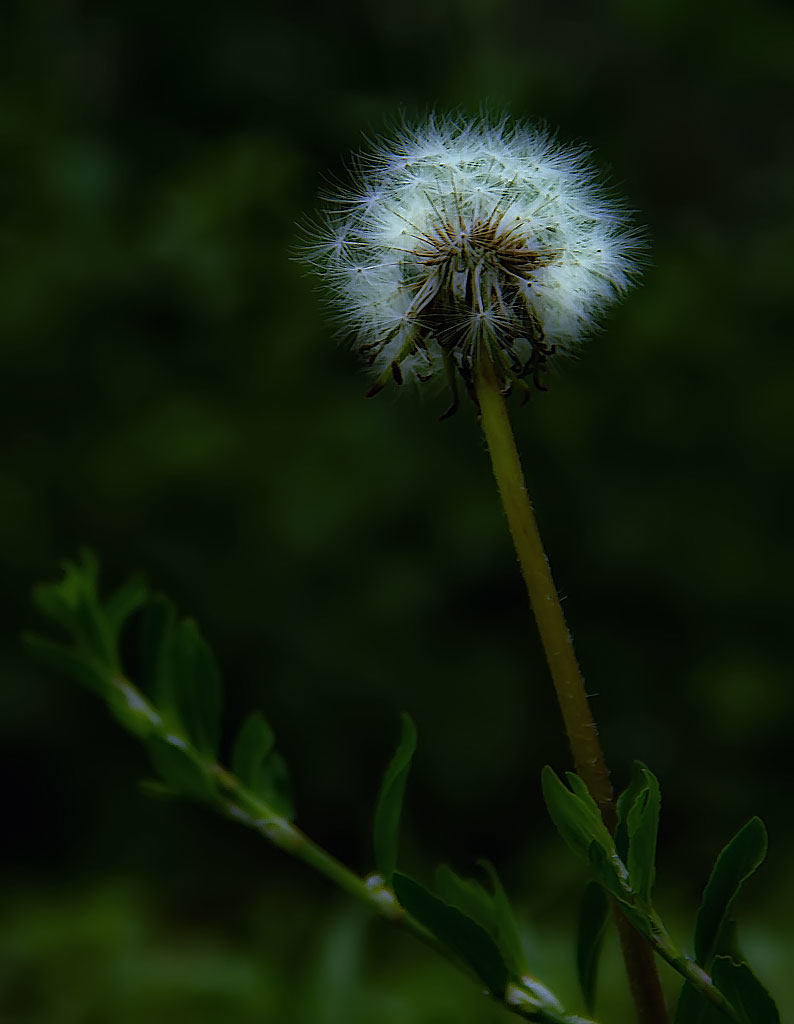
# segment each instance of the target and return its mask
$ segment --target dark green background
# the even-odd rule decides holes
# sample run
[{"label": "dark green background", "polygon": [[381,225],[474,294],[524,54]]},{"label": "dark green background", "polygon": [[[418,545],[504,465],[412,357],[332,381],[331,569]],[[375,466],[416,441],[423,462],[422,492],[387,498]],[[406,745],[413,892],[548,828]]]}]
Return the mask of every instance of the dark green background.
[{"label": "dark green background", "polygon": [[[301,826],[361,872],[370,870],[369,810],[404,708],[417,719],[421,746],[409,790],[404,862],[425,877],[440,857],[467,871],[479,855],[494,859],[515,896],[537,971],[576,1006],[571,929],[583,875],[553,834],[539,798],[540,766],[568,767],[566,747],[472,409],[437,424],[445,396],[386,393],[367,403],[355,356],[331,337],[314,280],[289,256],[327,174],[343,175],[346,154],[401,113],[489,108],[549,121],[566,140],[586,140],[648,228],[653,258],[643,283],[544,394],[514,416],[532,492],[617,785],[638,756],[659,774],[664,799],[658,888],[661,909],[685,944],[701,887],[717,849],[754,812],[769,824],[771,857],[742,902],[745,946],[786,1012],[794,1012],[792,827],[791,506],[794,364],[791,357],[793,16],[786,4],[608,0],[598,4],[405,0],[336,4],[18,1],[0,13],[0,319],[2,612],[6,626],[0,699],[4,791],[0,1015],[7,1024],[92,1024],[174,1020],[330,1024],[492,1022],[508,1019],[422,949],[361,915],[325,885],[245,833],[194,808],[150,802],[136,788],[149,766],[87,694],[29,664],[19,652],[18,633],[34,624],[28,590],[86,541],[98,551],[111,585],[137,567],[200,621],[225,670],[228,735],[252,704],[267,711],[293,770]],[[619,966],[610,946],[602,1019],[627,1021]]]}]

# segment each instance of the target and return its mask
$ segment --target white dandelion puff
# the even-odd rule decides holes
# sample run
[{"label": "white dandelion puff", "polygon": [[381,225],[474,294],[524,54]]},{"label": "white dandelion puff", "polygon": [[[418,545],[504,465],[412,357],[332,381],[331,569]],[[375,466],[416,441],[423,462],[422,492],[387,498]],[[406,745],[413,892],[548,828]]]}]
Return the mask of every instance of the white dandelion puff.
[{"label": "white dandelion puff", "polygon": [[328,207],[304,253],[325,282],[341,326],[354,340],[377,377],[369,393],[374,395],[390,378],[426,380],[444,368],[453,386],[458,373],[470,389],[480,359],[488,357],[505,390],[543,388],[543,369],[556,352],[572,352],[636,278],[646,247],[627,210],[605,190],[586,150],[562,146],[544,127],[486,120],[456,121],[432,117],[418,128],[402,128],[393,139],[356,158],[351,185],[327,197]]}]

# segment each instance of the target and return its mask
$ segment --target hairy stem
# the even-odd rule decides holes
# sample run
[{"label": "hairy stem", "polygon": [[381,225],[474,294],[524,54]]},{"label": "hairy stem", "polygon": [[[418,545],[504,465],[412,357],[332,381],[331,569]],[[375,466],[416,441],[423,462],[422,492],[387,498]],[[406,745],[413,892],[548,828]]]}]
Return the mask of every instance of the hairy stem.
[{"label": "hairy stem", "polygon": [[[473,380],[494,473],[556,693],[576,770],[597,803],[608,829],[615,830],[616,812],[611,784],[570,634],[550,571],[527,490],[500,382],[488,356],[483,354]],[[668,1016],[652,952],[645,940],[629,924],[618,909],[614,908],[628,977],[640,1024],[667,1024]]]}]

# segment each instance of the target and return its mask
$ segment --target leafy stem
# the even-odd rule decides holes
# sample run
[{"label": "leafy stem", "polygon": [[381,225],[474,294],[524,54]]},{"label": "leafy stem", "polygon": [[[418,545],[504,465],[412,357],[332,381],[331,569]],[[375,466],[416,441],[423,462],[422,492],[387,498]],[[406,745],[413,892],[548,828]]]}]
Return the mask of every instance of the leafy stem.
[{"label": "leafy stem", "polygon": [[[185,737],[169,733],[157,712],[138,689],[126,679],[116,677],[109,681],[122,695],[148,733],[148,740],[154,737],[177,750],[217,784],[217,808],[229,818],[255,831],[279,849],[312,868],[340,889],[388,921],[413,935],[442,956],[469,978],[478,980],[475,971],[400,905],[393,890],[379,874],[361,878],[250,790],[230,771],[221,764],[203,757]],[[532,993],[537,984],[530,978],[523,978],[522,983],[509,986],[500,1000],[506,1009],[519,1017],[544,1024],[594,1024],[583,1018],[571,1016],[539,1001]]]},{"label": "leafy stem", "polygon": [[[566,1013],[551,992],[524,969],[509,908],[494,871],[490,870],[493,892],[480,894],[481,907],[469,914],[460,908],[460,890],[447,901],[396,869],[399,820],[406,778],[417,736],[411,719],[404,715],[402,740],[384,778],[375,816],[375,857],[378,873],[362,879],[296,827],[286,768],[276,749],[272,729],[258,712],[248,715],[233,744],[229,768],[218,758],[221,680],[212,653],[192,620],[178,618],[171,603],[161,596],[151,596],[141,581],[133,579],[103,602],[97,591],[98,566],[92,556],[85,552],[77,563],[66,563],[64,580],[37,588],[34,597],[39,609],[69,636],[69,644],[30,634],[25,639],[28,650],[50,666],[71,676],[100,696],[119,723],[143,742],[162,781],[148,784],[153,791],[202,803],[256,832],[284,852],[308,865],[350,896],[428,945],[486,988],[490,995],[514,1015],[543,1024],[593,1024]],[[130,682],[121,665],[119,638],[124,622],[141,607],[141,688]]]},{"label": "leafy stem", "polygon": [[[727,844],[717,859],[698,911],[694,942],[695,960],[679,952],[653,905],[652,892],[656,871],[656,844],[661,802],[658,780],[641,762],[635,762],[629,784],[617,800],[618,824],[613,837],[604,826],[598,807],[581,778],[567,772],[567,787],[548,766],[542,773],[543,791],[549,813],[568,848],[587,863],[597,883],[641,939],[686,980],[676,1013],[676,1024],[704,1024],[716,1019],[701,1000],[706,1000],[733,1024],[781,1024],[778,1012],[771,997],[738,952],[732,910],[739,892],[766,856],[767,832],[759,818],[752,818]],[[597,956],[597,937],[603,918],[604,900],[594,902],[591,895],[588,914],[584,915],[579,941],[583,940],[584,992],[591,991],[592,966],[587,957]]]},{"label": "leafy stem", "polygon": [[[36,588],[34,598],[39,610],[67,636],[63,642],[36,635],[25,637],[28,650],[51,667],[70,676],[102,698],[112,716],[143,743],[162,782],[148,783],[149,789],[201,803],[250,828],[283,851],[311,867],[349,895],[439,952],[513,1015],[542,1024],[593,1024],[566,1011],[551,991],[530,972],[516,920],[494,867],[479,862],[487,884],[460,876],[443,864],[437,872],[434,890],[397,869],[402,804],[417,737],[413,721],[404,714],[399,743],[383,777],[374,816],[374,874],[360,878],[295,826],[288,773],[269,724],[258,711],[246,717],[232,745],[227,767],[219,755],[222,682],[212,653],[193,620],[179,617],[170,602],[133,578],[103,601],[98,594],[98,564],[85,552],[76,563],[65,563],[63,580]],[[582,778],[569,772],[564,783],[548,766],[542,773],[543,794],[551,817],[566,844],[588,864],[596,880],[580,922],[578,957],[580,980],[588,1011],[592,1011],[599,946],[609,898],[618,910],[618,922],[635,939],[631,950],[655,951],[686,979],[676,1014],[676,1024],[706,1024],[708,1003],[734,1024],[781,1024],[775,1003],[738,951],[732,912],[739,892],[764,859],[767,847],[766,830],[758,817],[747,822],[721,851],[705,889],[694,934],[694,960],[678,952],[652,904],[656,846],[661,800],[658,781],[647,767],[635,761],[629,784],[616,801],[614,835],[606,826],[601,809]],[[126,621],[140,609],[140,656],[134,685],[122,665],[119,640]]]},{"label": "leafy stem", "polygon": [[[282,851],[309,866],[340,889],[383,917],[411,933],[443,955],[448,951],[436,941],[434,936],[400,906],[391,890],[377,874],[362,879],[292,823],[289,819],[246,787],[234,773],[213,759],[203,756],[186,737],[169,731],[162,717],[136,686],[122,676],[114,676],[107,680],[110,690],[122,698],[129,711],[129,729],[146,740],[152,751],[152,739],[161,753],[154,756],[160,771],[171,776],[167,781],[177,789],[186,782],[185,764],[191,763],[216,792],[209,802],[228,818],[256,832]],[[161,758],[163,749],[160,743],[177,752],[184,774],[180,780],[180,769],[166,767]]]}]

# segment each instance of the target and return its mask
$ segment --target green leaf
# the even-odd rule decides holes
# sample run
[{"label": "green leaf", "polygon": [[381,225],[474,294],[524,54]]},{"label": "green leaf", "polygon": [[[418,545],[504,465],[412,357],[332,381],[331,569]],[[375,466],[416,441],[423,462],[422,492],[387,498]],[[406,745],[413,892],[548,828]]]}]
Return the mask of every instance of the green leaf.
[{"label": "green leaf", "polygon": [[176,623],[176,612],[170,600],[161,594],[155,594],[145,605],[140,628],[140,679],[142,689],[151,696],[161,714],[173,729],[178,729],[182,725],[176,719],[173,677],[173,646]]},{"label": "green leaf", "polygon": [[408,714],[402,714],[401,719],[401,737],[397,748],[385,772],[377,800],[374,818],[373,839],[376,868],[388,884],[396,868],[401,814],[406,783],[417,741],[416,727]]},{"label": "green leaf", "polygon": [[33,593],[33,602],[41,613],[62,627],[73,639],[76,651],[111,672],[119,670],[115,641],[112,630],[99,603],[97,591],[98,581],[98,563],[92,552],[83,549],[75,562],[65,561],[63,565],[63,577],[59,582],[35,586]]},{"label": "green leaf", "polygon": [[183,733],[201,754],[213,760],[217,757],[220,727],[221,685],[219,672],[211,650],[204,640],[192,619],[178,621],[173,605],[163,595],[155,595],[146,605],[141,626],[141,675],[143,689],[152,695],[155,704],[168,728],[175,733]]},{"label": "green leaf", "polygon": [[588,793],[582,790],[583,785],[577,776],[569,775],[569,780],[576,777],[575,793],[568,789],[549,766],[545,766],[542,773],[542,789],[548,811],[559,833],[568,846],[587,862],[589,858],[589,850],[591,842],[596,842],[610,858],[615,853],[613,840],[604,824],[597,806]]},{"label": "green leaf", "polygon": [[26,650],[42,664],[58,673],[62,673],[99,695],[104,697],[107,693],[109,683],[106,670],[96,665],[86,657],[61,644],[33,634],[26,634],[23,638],[23,644]]},{"label": "green leaf", "polygon": [[140,607],[145,603],[148,595],[148,588],[142,576],[133,576],[120,587],[105,601],[104,613],[115,644],[117,643],[120,632],[127,619]]},{"label": "green leaf", "polygon": [[161,801],[171,801],[179,795],[159,780],[146,778],[140,780],[138,785],[141,792],[154,800]]},{"label": "green leaf", "polygon": [[173,691],[178,716],[190,741],[199,753],[212,760],[217,758],[220,730],[221,689],[220,674],[213,653],[204,640],[192,619],[186,619],[179,623],[173,638]]},{"label": "green leaf", "polygon": [[728,932],[730,911],[743,885],[764,860],[768,844],[766,830],[762,821],[755,816],[735,835],[720,853],[705,889],[702,903],[697,915],[694,944],[697,963],[708,970],[712,960],[717,953],[724,952],[723,944]]},{"label": "green leaf", "polygon": [[496,940],[514,974],[518,976],[528,973],[525,954],[518,926],[510,902],[493,865],[484,858],[477,862],[488,875],[492,886],[496,925]]},{"label": "green leaf", "polygon": [[[754,873],[765,857],[767,845],[766,831],[760,818],[753,818],[732,838],[719,855],[704,892],[702,903],[697,915],[694,944],[697,963],[706,970],[711,970],[715,958],[738,962],[739,958],[736,948],[735,924],[730,915],[735,900],[747,879]],[[680,995],[674,1024],[722,1024],[723,1016],[706,1001],[691,984],[685,984]],[[718,970],[715,963],[715,976],[721,972],[724,984],[753,985],[740,975],[737,983],[732,977],[732,970],[724,965]],[[732,995],[725,990],[726,997],[733,1003]]]},{"label": "green leaf", "polygon": [[594,816],[601,820],[601,813],[585,782],[575,772],[566,771],[565,776],[571,790],[587,807]]},{"label": "green leaf", "polygon": [[282,758],[275,750],[275,736],[267,721],[260,713],[255,711],[248,716],[239,732],[232,751],[231,762],[232,771],[257,798],[271,807],[279,814],[291,821],[295,816],[286,766]]},{"label": "green leaf", "polygon": [[642,791],[646,788],[646,781],[642,770],[644,766],[639,761],[635,761],[632,766],[629,784],[623,792],[618,797],[616,804],[618,822],[615,834],[615,844],[619,856],[625,863],[628,859],[629,837],[627,820],[629,812]]},{"label": "green leaf", "polygon": [[[718,956],[713,960],[712,979],[715,986],[732,1006],[740,1024],[780,1024],[780,1015],[773,999],[746,962],[723,956]],[[685,984],[681,993],[673,1024],[726,1024],[728,1018],[725,1013],[708,1000],[691,984]]]},{"label": "green leaf", "polygon": [[577,968],[579,981],[588,1011],[594,1011],[598,966],[607,924],[609,911],[609,902],[605,890],[595,882],[590,882],[585,888],[581,902],[578,927],[577,950]]},{"label": "green leaf", "polygon": [[674,1024],[708,1024],[707,1014],[711,1014],[718,1024],[725,1024],[726,1019],[724,1015],[705,1000],[691,984],[687,982],[683,985],[676,1008]]},{"label": "green leaf", "polygon": [[472,968],[494,995],[499,998],[503,998],[509,979],[509,972],[500,951],[491,937],[480,925],[456,908],[444,902],[415,880],[398,872],[393,873],[393,888],[398,901],[402,907]]},{"label": "green leaf", "polygon": [[462,878],[447,865],[440,865],[436,874],[436,890],[441,899],[459,910],[482,927],[495,942],[514,977],[520,977],[528,972],[523,947],[517,925],[508,899],[495,870],[489,862],[482,860],[477,863],[489,877],[491,892],[475,879]]},{"label": "green leaf", "polygon": [[33,591],[33,603],[43,615],[59,623],[66,630],[73,633],[76,629],[75,609],[92,596],[96,599],[98,580],[98,563],[94,554],[86,548],[79,553],[77,562],[66,560],[62,563],[63,575],[59,581],[37,585]]},{"label": "green leaf", "polygon": [[440,898],[472,919],[490,934],[496,940],[496,917],[493,897],[477,879],[462,878],[448,864],[440,864],[436,871],[436,892]]},{"label": "green leaf", "polygon": [[246,719],[237,736],[231,758],[231,767],[234,774],[254,793],[258,793],[262,785],[263,774],[266,785],[266,772],[263,773],[263,766],[275,746],[275,735],[262,714],[255,710]]},{"label": "green leaf", "polygon": [[683,986],[674,1017],[674,1024],[732,1024],[748,1024],[740,1012],[736,1010],[734,1016],[728,1011],[717,1006],[694,986],[687,982]]},{"label": "green leaf", "polygon": [[88,549],[82,549],[76,562],[64,562],[65,575],[61,585],[61,591],[67,601],[72,605],[78,642],[83,649],[112,670],[118,670],[116,647],[112,633],[99,602],[98,591],[99,565],[95,555]]},{"label": "green leaf", "polygon": [[526,958],[510,904],[494,867],[486,860],[479,860],[478,864],[488,875],[492,888],[491,892],[474,879],[463,879],[447,864],[441,864],[435,872],[435,887],[437,895],[459,910],[488,933],[497,945],[512,975],[517,978],[528,973]]},{"label": "green leaf", "polygon": [[780,1024],[780,1016],[774,1000],[746,963],[737,963],[728,957],[718,956],[714,959],[713,972],[713,981],[747,1024]]},{"label": "green leaf", "polygon": [[165,782],[168,788],[181,796],[207,802],[213,802],[216,796],[214,783],[206,770],[176,736],[167,741],[154,734],[147,739],[146,744],[153,765]]},{"label": "green leaf", "polygon": [[650,904],[652,887],[655,877],[655,862],[661,798],[657,779],[646,767],[637,762],[638,769],[643,779],[643,786],[636,795],[628,811],[626,821],[629,839],[628,860],[629,883],[644,903]]},{"label": "green leaf", "polygon": [[32,589],[32,601],[36,609],[46,618],[60,626],[68,633],[73,635],[75,631],[75,621],[74,610],[71,602],[67,601],[61,591],[61,582],[38,584]]}]

